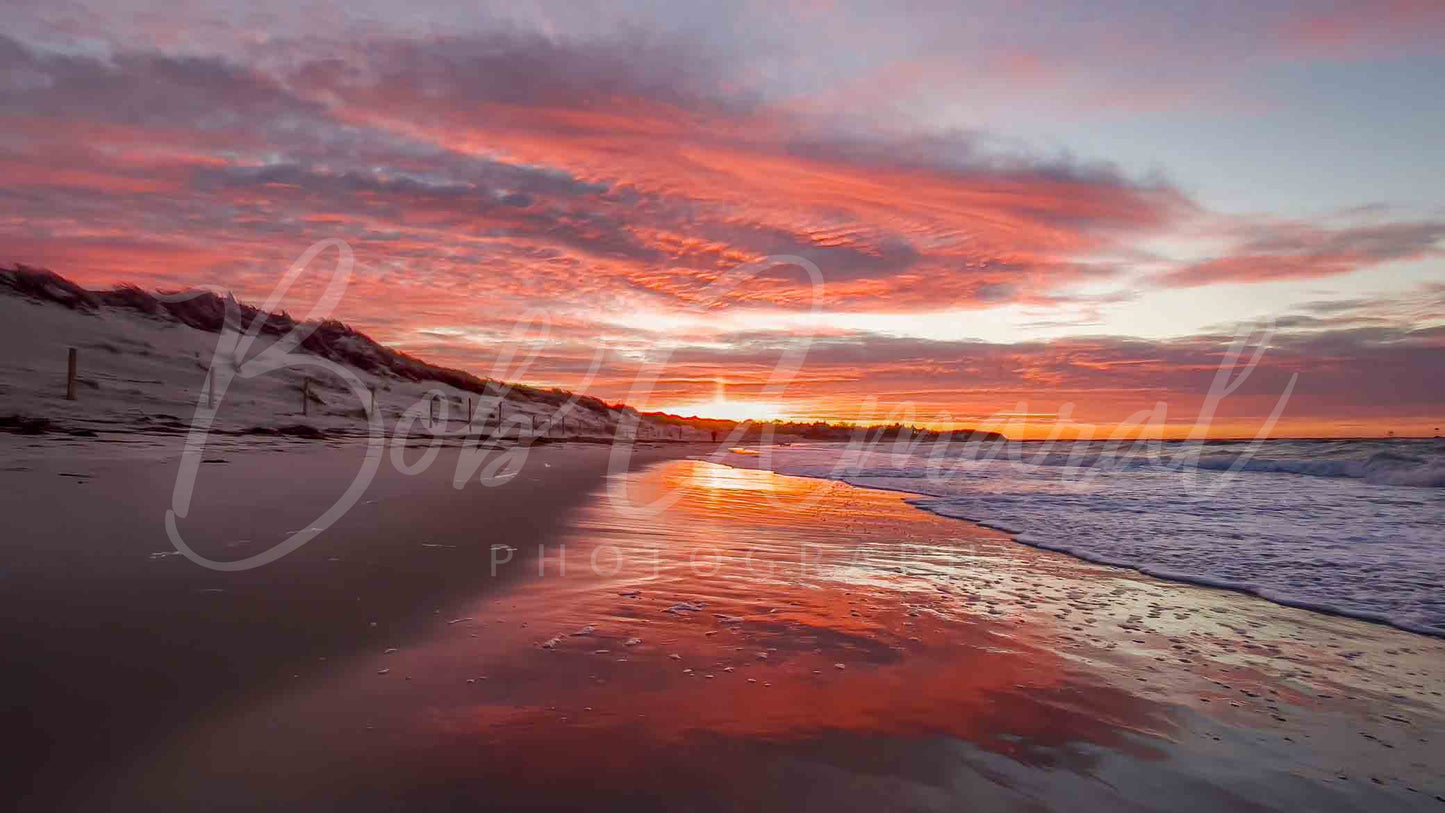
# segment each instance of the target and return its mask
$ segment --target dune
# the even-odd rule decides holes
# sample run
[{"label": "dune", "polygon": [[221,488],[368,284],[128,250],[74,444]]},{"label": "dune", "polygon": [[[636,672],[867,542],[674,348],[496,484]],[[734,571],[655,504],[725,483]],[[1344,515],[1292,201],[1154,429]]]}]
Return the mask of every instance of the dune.
[{"label": "dune", "polygon": [[[367,435],[373,401],[382,425],[391,431],[412,412],[413,422],[454,434],[479,433],[510,441],[546,438],[611,438],[621,430],[641,440],[710,441],[712,433],[677,420],[643,416],[630,406],[611,406],[592,396],[480,378],[467,372],[434,365],[383,345],[341,322],[300,323],[285,314],[266,313],[210,292],[158,295],[125,285],[108,291],[89,291],[52,272],[19,266],[0,270],[0,429],[26,433],[176,432],[188,425],[199,406],[214,407],[213,432],[317,436]],[[291,365],[250,376],[248,366],[288,337],[301,337]],[[240,333],[255,331],[255,341],[241,360],[220,351],[229,307]],[[77,356],[76,400],[66,398],[68,354],[73,347]],[[215,399],[211,382],[228,380]]]}]

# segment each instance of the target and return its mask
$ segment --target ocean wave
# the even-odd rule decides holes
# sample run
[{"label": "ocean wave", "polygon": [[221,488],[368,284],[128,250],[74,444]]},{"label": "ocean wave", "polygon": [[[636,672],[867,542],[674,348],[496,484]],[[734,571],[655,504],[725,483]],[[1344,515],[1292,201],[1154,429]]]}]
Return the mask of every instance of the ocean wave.
[{"label": "ocean wave", "polygon": [[[1170,580],[1249,593],[1280,604],[1392,625],[1409,631],[1445,637],[1445,509],[1439,444],[1367,442],[1312,444],[1292,442],[1267,443],[1262,453],[1247,458],[1215,448],[1196,456],[1199,467],[1216,479],[1237,465],[1247,475],[1225,482],[1223,488],[1187,488],[1178,477],[1179,450],[1169,457],[1136,458],[1121,466],[1097,466],[1086,486],[1039,461],[956,459],[943,466],[925,452],[908,455],[860,452],[831,444],[785,448],[741,465],[767,465],[780,473],[829,479],[917,495],[909,501],[923,510],[973,522],[1008,533],[1021,543]],[[1083,460],[1099,450],[1084,448],[1062,456]]]},{"label": "ocean wave", "polygon": [[1373,484],[1433,488],[1445,487],[1445,461],[1438,459],[1423,459],[1387,452],[1377,452],[1365,460],[1350,459],[1250,458],[1242,460],[1239,455],[1219,455],[1201,456],[1197,462],[1200,469],[1226,471],[1238,465],[1242,471],[1252,472],[1293,474],[1305,476],[1359,479]]},{"label": "ocean wave", "polygon": [[[935,472],[969,462],[1002,462],[1061,470],[1087,471],[1102,470],[1121,472],[1148,470],[1184,472],[1194,469],[1215,472],[1286,474],[1314,477],[1355,479],[1379,485],[1437,488],[1445,487],[1445,446],[1437,441],[1286,441],[1264,442],[1257,448],[1247,443],[1174,443],[1142,441],[1121,444],[1100,442],[1056,443],[1035,447],[1031,444],[981,444],[931,459],[928,466]],[[923,469],[897,476],[927,476]]]}]

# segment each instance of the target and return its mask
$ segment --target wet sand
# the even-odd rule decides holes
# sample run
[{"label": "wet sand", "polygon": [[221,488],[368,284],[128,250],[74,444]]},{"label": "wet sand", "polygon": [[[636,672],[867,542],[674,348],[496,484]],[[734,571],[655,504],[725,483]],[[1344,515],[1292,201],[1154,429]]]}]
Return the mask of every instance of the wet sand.
[{"label": "wet sand", "polygon": [[[1444,792],[1445,642],[1374,625],[1280,607],[1247,596],[1175,584],[1018,545],[999,533],[916,510],[900,495],[679,459],[614,478],[546,527],[487,528],[547,549],[500,566],[495,578],[477,568],[475,548],[425,548],[452,578],[431,612],[391,613],[345,603],[340,586],[316,608],[288,607],[286,629],[332,629],[309,615],[324,604],[345,605],[333,622],[347,635],[294,633],[284,674],[230,676],[242,689],[227,702],[195,707],[141,746],[110,756],[110,768],[70,799],[80,809],[552,809],[585,805],[593,809],[1440,810]],[[432,517],[440,540],[464,501],[404,510]],[[659,513],[626,509],[659,499],[675,500]],[[124,704],[117,692],[89,691],[96,703]],[[289,578],[285,569],[259,577],[273,588]],[[440,580],[433,558],[414,570]],[[377,573],[415,558],[376,561]]]},{"label": "wet sand", "polygon": [[[565,519],[601,484],[610,464],[608,447],[570,442],[533,448],[520,474],[490,488],[475,479],[459,490],[452,487],[459,452],[446,448],[422,474],[406,477],[384,462],[364,498],[338,524],[288,557],[258,570],[229,574],[206,570],[175,554],[162,524],[176,476],[180,440],[177,436],[116,435],[81,440],[0,436],[0,660],[1,800],[17,800],[20,810],[130,810],[146,808],[138,799],[110,796],[107,790],[129,759],[170,742],[187,725],[291,691],[293,674],[351,653],[370,651],[380,642],[424,634],[440,611],[493,590],[512,577],[508,570],[489,576],[492,544],[515,544],[520,562],[566,525]],[[234,559],[263,550],[308,524],[345,489],[365,452],[356,444],[216,437],[208,448],[191,514],[180,526],[193,546],[217,559]],[[640,445],[631,464],[678,456],[698,447]],[[410,449],[405,460],[414,464],[423,452]]]}]

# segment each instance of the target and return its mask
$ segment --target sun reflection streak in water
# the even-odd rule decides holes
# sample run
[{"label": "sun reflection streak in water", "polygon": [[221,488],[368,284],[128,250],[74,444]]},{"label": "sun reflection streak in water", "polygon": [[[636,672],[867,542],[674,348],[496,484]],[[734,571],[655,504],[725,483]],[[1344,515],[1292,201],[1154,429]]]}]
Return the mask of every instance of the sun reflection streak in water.
[{"label": "sun reflection streak in water", "polygon": [[[674,487],[682,486],[681,478],[686,477],[691,485],[704,490],[759,491],[775,492],[779,490],[778,478],[770,472],[750,469],[742,469],[713,465],[692,466],[671,478],[670,485]],[[795,490],[802,491],[803,486],[795,486]]]}]

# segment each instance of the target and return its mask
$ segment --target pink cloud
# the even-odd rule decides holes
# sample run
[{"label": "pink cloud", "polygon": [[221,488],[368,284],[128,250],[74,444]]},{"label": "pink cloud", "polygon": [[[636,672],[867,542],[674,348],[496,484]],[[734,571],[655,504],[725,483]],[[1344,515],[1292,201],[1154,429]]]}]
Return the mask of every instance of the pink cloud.
[{"label": "pink cloud", "polygon": [[1188,287],[1224,283],[1249,283],[1339,275],[1390,262],[1406,262],[1441,256],[1440,240],[1445,240],[1445,221],[1419,221],[1332,228],[1319,227],[1301,223],[1267,224],[1248,227],[1249,236],[1234,247],[1228,255],[1189,265],[1165,273],[1159,281],[1167,287]]}]

